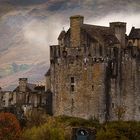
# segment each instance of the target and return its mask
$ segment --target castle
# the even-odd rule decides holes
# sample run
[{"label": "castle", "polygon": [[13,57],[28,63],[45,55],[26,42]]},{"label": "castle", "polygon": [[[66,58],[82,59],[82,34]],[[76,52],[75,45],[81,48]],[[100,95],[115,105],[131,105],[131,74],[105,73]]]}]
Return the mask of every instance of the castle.
[{"label": "castle", "polygon": [[27,78],[19,78],[19,85],[12,91],[3,91],[1,87],[0,90],[0,112],[3,111],[14,113],[16,115],[21,114],[20,111],[23,111],[25,116],[28,117],[27,114],[29,114],[34,110],[43,110],[41,111],[48,113],[46,114],[52,115],[52,94],[47,88],[45,91],[45,86],[41,85],[37,85],[35,84],[29,83]]},{"label": "castle", "polygon": [[85,118],[87,119],[92,118],[96,118],[103,122],[109,120],[117,120],[120,112],[124,116],[120,116],[124,120],[135,120],[140,121],[140,29],[132,27],[130,34],[127,37],[126,32],[126,23],[122,22],[112,22],[109,27],[99,26],[94,25],[84,24],[84,16],[77,15],[70,17],[70,27],[67,32],[63,30],[60,34],[58,38],[58,45],[50,46],[50,68],[46,74],[46,88],[52,92],[53,96],[53,112],[54,116],[63,115]]}]

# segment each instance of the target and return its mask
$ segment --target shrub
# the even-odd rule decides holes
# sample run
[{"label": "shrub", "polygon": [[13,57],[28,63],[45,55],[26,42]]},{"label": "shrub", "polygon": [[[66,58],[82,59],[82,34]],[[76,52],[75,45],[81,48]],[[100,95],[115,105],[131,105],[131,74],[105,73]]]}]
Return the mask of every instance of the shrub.
[{"label": "shrub", "polygon": [[46,122],[43,124],[37,126],[37,125],[29,129],[29,128],[24,131],[23,134],[23,140],[70,140],[71,138],[72,127],[83,127],[96,128],[97,131],[96,140],[140,140],[140,122],[126,122],[120,121],[108,122],[105,124],[99,124],[98,120],[92,119],[92,118],[89,120],[81,119],[81,118],[62,116],[58,116],[60,117],[46,117]]},{"label": "shrub", "polygon": [[110,122],[104,125],[102,129],[98,131],[97,136],[97,140],[109,140],[107,139],[114,140],[118,140],[116,139],[123,140],[140,140],[140,122],[129,122],[118,121],[114,122]]},{"label": "shrub", "polygon": [[47,120],[47,115],[41,110],[33,109],[28,115],[28,119],[27,117],[28,121],[27,126],[30,127],[36,126],[37,127],[43,124],[47,121],[46,118]]},{"label": "shrub", "polygon": [[48,118],[48,119],[47,123],[44,124],[37,127],[34,127],[30,129],[25,130],[23,133],[22,139],[25,140],[65,140],[64,127],[61,123],[57,122],[54,118]]},{"label": "shrub", "polygon": [[0,139],[3,140],[17,140],[19,138],[20,134],[20,127],[19,122],[16,118],[15,115],[14,115],[10,113],[0,113]]},{"label": "shrub", "polygon": [[125,106],[117,106],[114,110],[116,115],[118,119],[118,121],[123,120],[124,114],[125,116],[126,108]]},{"label": "shrub", "polygon": [[76,127],[77,125],[77,127],[81,126],[86,127],[93,127],[100,128],[101,125],[100,125],[98,120],[94,119],[92,119],[92,118],[88,120],[80,118],[74,117],[62,116],[60,116],[56,118],[57,120],[58,121],[62,123],[64,123],[72,127]]}]

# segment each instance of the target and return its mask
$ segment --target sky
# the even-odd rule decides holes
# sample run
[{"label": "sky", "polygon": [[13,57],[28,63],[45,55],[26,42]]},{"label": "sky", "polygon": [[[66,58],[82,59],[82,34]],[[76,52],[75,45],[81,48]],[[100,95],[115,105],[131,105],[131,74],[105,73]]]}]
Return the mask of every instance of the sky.
[{"label": "sky", "polygon": [[140,28],[140,0],[0,0],[0,62],[0,85],[5,87],[5,83],[7,83],[6,86],[8,86],[12,83],[17,83],[17,79],[20,77],[29,77],[32,82],[40,82],[43,78],[45,73],[49,67],[49,46],[52,45],[57,44],[57,38],[63,27],[66,31],[69,27],[69,18],[70,16],[79,14],[84,16],[85,18],[84,22],[87,23],[96,25],[109,26],[109,22],[118,21],[127,22],[127,34],[129,34],[130,30],[133,26]]}]

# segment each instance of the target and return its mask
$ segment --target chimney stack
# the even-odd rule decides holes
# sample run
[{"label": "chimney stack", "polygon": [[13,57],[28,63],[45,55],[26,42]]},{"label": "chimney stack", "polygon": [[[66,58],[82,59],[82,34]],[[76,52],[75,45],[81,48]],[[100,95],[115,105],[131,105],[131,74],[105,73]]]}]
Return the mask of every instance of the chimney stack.
[{"label": "chimney stack", "polygon": [[110,23],[110,28],[112,28],[117,38],[120,42],[122,48],[125,48],[125,41],[126,27],[126,23],[124,22],[114,22]]},{"label": "chimney stack", "polygon": [[28,79],[26,78],[19,78],[19,91],[24,92],[26,92],[27,83]]},{"label": "chimney stack", "polygon": [[70,34],[71,38],[70,36],[71,47],[80,47],[81,43],[81,26],[82,26],[84,21],[84,17],[79,15],[74,15],[76,16],[71,16],[70,19]]}]

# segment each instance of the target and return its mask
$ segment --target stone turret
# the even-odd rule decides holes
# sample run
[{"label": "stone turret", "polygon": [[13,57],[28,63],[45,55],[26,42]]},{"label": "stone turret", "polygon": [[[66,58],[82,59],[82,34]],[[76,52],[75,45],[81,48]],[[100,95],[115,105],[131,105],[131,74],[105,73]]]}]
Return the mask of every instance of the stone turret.
[{"label": "stone turret", "polygon": [[70,19],[70,34],[71,32],[70,36],[71,35],[70,39],[71,45],[71,47],[80,47],[81,43],[81,26],[83,25],[84,17],[79,15],[74,15],[76,16],[71,16]]},{"label": "stone turret", "polygon": [[125,48],[125,41],[126,27],[126,23],[124,22],[112,22],[111,24],[110,22],[110,27],[113,29],[116,36],[119,41],[120,41],[122,49],[123,48]]}]

